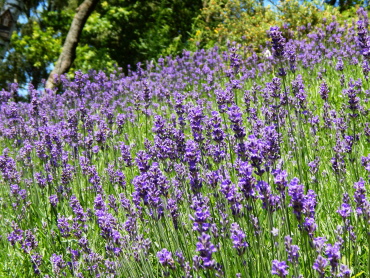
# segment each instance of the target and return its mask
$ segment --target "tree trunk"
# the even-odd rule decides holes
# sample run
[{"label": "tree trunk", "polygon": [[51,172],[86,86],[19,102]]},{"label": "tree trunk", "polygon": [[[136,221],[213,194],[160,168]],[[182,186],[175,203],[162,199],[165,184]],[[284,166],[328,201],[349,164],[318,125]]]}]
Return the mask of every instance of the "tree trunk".
[{"label": "tree trunk", "polygon": [[[18,18],[22,11],[24,4],[23,6],[23,1],[19,0],[6,0],[2,9],[1,10],[0,15],[5,16],[4,20],[0,20],[0,59],[2,60],[3,59],[5,54],[8,49],[11,37],[12,32],[15,30]],[[8,16],[7,11],[9,10],[11,17]]]},{"label": "tree trunk", "polygon": [[76,50],[82,31],[87,20],[95,8],[99,0],[85,0],[77,9],[77,11],[74,17],[70,28],[63,46],[62,51],[56,63],[54,68],[50,74],[46,83],[45,88],[54,88],[54,76],[63,74],[67,72],[70,68],[76,56]]}]

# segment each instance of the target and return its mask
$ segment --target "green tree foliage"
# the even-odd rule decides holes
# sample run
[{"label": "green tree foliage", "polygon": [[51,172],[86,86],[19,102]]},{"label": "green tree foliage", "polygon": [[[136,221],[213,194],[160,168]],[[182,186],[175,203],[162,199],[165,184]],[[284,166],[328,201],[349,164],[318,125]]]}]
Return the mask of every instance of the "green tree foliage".
[{"label": "green tree foliage", "polygon": [[[41,83],[42,79],[46,78],[51,64],[55,61],[61,49],[64,30],[59,29],[57,24],[53,24],[46,15],[58,12],[65,14],[61,11],[68,6],[68,1],[58,0],[48,1],[27,0],[23,1],[24,7],[22,18],[17,25],[17,32],[13,33],[10,43],[9,51],[7,52],[6,57],[0,64],[0,70],[2,73],[0,77],[0,88],[6,88],[8,84],[14,82],[25,85],[31,81],[37,88]],[[65,15],[64,19],[68,19]]]},{"label": "green tree foliage", "polygon": [[[285,23],[294,28],[298,26],[310,24],[321,24],[323,17],[330,19],[334,15],[339,19],[348,19],[353,13],[353,6],[340,13],[341,6],[321,5],[319,0],[308,1],[290,0],[272,1],[268,7],[265,1],[258,0],[101,0],[84,27],[77,50],[77,56],[69,72],[71,76],[77,69],[86,72],[90,69],[113,71],[116,66],[126,69],[129,63],[133,68],[139,62],[153,59],[170,54],[175,55],[181,52],[183,48],[194,51],[197,47],[210,48],[216,43],[222,46],[228,41],[235,41],[257,48],[265,43],[267,36],[266,30],[275,25],[281,26]],[[25,0],[24,20],[18,23],[17,33],[13,35],[7,57],[0,65],[0,88],[6,87],[8,83],[17,82],[25,86],[31,81],[36,87],[42,87],[42,79],[46,79],[59,55],[77,7],[81,4],[82,0]],[[352,6],[356,3],[352,1]]]},{"label": "green tree foliage", "polygon": [[325,4],[326,3],[332,6],[337,6],[341,12],[348,10],[356,6],[357,5],[367,4],[367,1],[359,0],[325,0]]},{"label": "green tree foliage", "polygon": [[309,24],[314,25],[322,22],[323,17],[331,20],[332,16],[340,17],[339,10],[333,7],[320,5],[320,2],[312,1],[286,0],[278,1],[270,1],[270,5],[264,5],[264,2],[252,0],[209,0],[207,5],[202,9],[201,13],[197,18],[193,27],[193,33],[190,40],[191,50],[197,47],[206,48],[211,47],[216,43],[222,47],[226,45],[225,41],[235,41],[245,45],[249,45],[257,49],[260,45],[264,45],[267,39],[267,31],[271,26],[287,24],[291,29],[295,29],[296,27]]},{"label": "green tree foliage", "polygon": [[216,43],[223,46],[227,40],[241,42],[245,41],[249,42],[254,41],[255,45],[264,43],[266,39],[266,31],[269,27],[277,23],[276,15],[269,7],[265,7],[260,1],[250,0],[209,0],[198,17],[194,25],[193,35],[190,41],[193,48],[195,43],[199,47],[204,48],[212,47]]},{"label": "green tree foliage", "polygon": [[14,82],[24,84],[29,80],[37,87],[41,82],[41,80],[47,76],[48,71],[48,67],[55,59],[58,55],[60,51],[61,40],[60,36],[56,36],[53,28],[49,27],[45,29],[41,29],[40,25],[35,21],[30,21],[23,26],[21,33],[13,33],[11,41],[11,49],[9,52],[5,62],[0,65],[0,70],[2,73],[0,81],[0,86],[5,87],[7,82]]},{"label": "green tree foliage", "polygon": [[[111,68],[113,63],[124,67],[128,64],[134,66],[140,61],[156,58],[162,54],[173,54],[181,51],[189,36],[191,29],[193,17],[199,13],[203,3],[199,0],[153,0],[149,1],[145,0],[136,1],[124,0],[113,0],[109,1],[103,1],[88,21],[83,34],[82,41],[86,43],[80,47],[89,53],[90,59],[98,57],[97,62],[100,61],[96,68]],[[76,64],[76,68],[86,69],[92,65],[89,63],[84,64],[79,58]]]},{"label": "green tree foliage", "polygon": [[[111,71],[117,66],[127,69],[127,63],[134,67],[138,62],[157,58],[161,55],[175,54],[181,52],[189,38],[192,26],[193,18],[199,14],[202,7],[202,0],[112,0],[106,1],[102,0],[88,20],[84,28],[77,50],[77,56],[69,72],[72,76],[76,70],[80,69],[85,72],[91,69],[103,69]],[[32,0],[27,6],[27,10],[25,14],[26,22],[18,24],[18,32],[14,34],[7,57],[0,66],[0,70],[6,74],[0,76],[0,88],[6,87],[9,82],[17,82],[26,85],[27,82],[31,82],[36,86],[42,86],[41,80],[47,78],[53,64],[58,58],[61,48],[69,29],[70,24],[78,6],[82,1],[78,0],[58,1],[47,0],[41,1]]]}]

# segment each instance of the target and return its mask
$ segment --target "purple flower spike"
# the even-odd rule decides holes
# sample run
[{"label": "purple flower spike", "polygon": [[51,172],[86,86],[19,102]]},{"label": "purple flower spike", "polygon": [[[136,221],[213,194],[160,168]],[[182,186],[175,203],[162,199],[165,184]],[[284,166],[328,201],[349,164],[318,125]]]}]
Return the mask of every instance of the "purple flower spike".
[{"label": "purple flower spike", "polygon": [[289,270],[288,272],[289,266],[285,263],[287,262],[283,261],[273,260],[272,263],[272,269],[271,273],[272,275],[276,275],[283,278],[287,276],[289,272]]},{"label": "purple flower spike", "polygon": [[330,93],[329,88],[326,82],[324,81],[325,82],[321,83],[319,90],[320,95],[323,100],[326,101],[328,100],[329,93],[329,91]]},{"label": "purple flower spike", "polygon": [[313,239],[313,244],[317,252],[318,253],[320,254],[324,249],[325,244],[327,240],[325,237],[318,237]]},{"label": "purple flower spike", "polygon": [[186,143],[186,148],[185,159],[188,163],[190,172],[194,172],[197,171],[196,163],[200,161],[200,151],[199,151],[197,143],[191,140],[188,140]]},{"label": "purple flower spike", "polygon": [[285,196],[285,189],[288,183],[287,180],[288,175],[286,171],[284,170],[277,169],[277,170],[272,171],[272,173],[274,177],[274,183],[276,184],[276,188],[280,193],[283,196]]},{"label": "purple flower spike", "polygon": [[247,162],[243,162],[241,160],[237,168],[238,172],[239,179],[238,186],[246,199],[251,199],[255,194],[255,187],[256,181],[254,177],[253,176],[253,169],[251,165]]},{"label": "purple flower spike", "polygon": [[292,239],[290,236],[286,236],[285,239],[285,243],[286,251],[288,254],[288,261],[294,264],[298,264],[299,252],[300,248],[296,245],[292,245]]},{"label": "purple flower spike", "polygon": [[317,226],[317,224],[315,222],[314,218],[310,217],[307,217],[303,223],[303,226],[308,233],[309,237],[312,239],[316,230]]},{"label": "purple flower spike", "polygon": [[167,266],[171,268],[175,268],[174,261],[172,257],[172,253],[165,248],[158,252],[157,253],[157,257],[162,266],[167,267]]},{"label": "purple flower spike", "polygon": [[50,261],[51,261],[54,273],[58,276],[61,272],[66,266],[66,264],[64,260],[63,259],[62,255],[59,255],[53,254],[50,259]]},{"label": "purple flower spike", "polygon": [[12,224],[13,230],[8,236],[8,241],[12,244],[10,245],[14,246],[16,242],[22,242],[23,240],[23,235],[24,231],[20,229],[19,229],[18,225],[14,222]]},{"label": "purple flower spike", "polygon": [[360,19],[357,23],[358,27],[358,45],[360,49],[361,53],[364,57],[365,59],[369,59],[370,55],[370,40],[368,35],[366,29],[364,22],[361,20]]},{"label": "purple flower spike", "polygon": [[193,222],[193,230],[196,231],[203,232],[201,231],[206,231],[209,229],[210,225],[210,224],[205,221],[208,221],[210,217],[210,215],[209,208],[206,206],[200,206],[196,208],[196,213],[195,211],[194,217],[190,215],[190,218]]},{"label": "purple flower spike", "polygon": [[220,143],[224,140],[225,136],[225,134],[222,128],[222,120],[219,112],[215,111],[213,111],[211,112],[212,116],[211,121],[210,121],[212,128],[212,138],[215,142]]},{"label": "purple flower spike", "polygon": [[245,234],[241,229],[237,223],[232,223],[231,226],[231,238],[233,241],[233,248],[235,248],[240,256],[243,254],[248,246],[248,244],[245,240],[246,235]]},{"label": "purple flower spike", "polygon": [[199,255],[201,258],[203,262],[203,266],[206,268],[211,268],[215,265],[215,261],[212,258],[212,253],[216,252],[217,250],[215,246],[211,243],[211,236],[205,233],[202,233],[202,235],[198,237],[198,242],[196,245],[196,250],[200,253]]},{"label": "purple flower spike", "polygon": [[269,34],[272,40],[273,53],[274,57],[279,58],[283,56],[284,54],[284,48],[286,40],[285,39],[282,35],[282,33],[283,32],[279,31],[279,27],[275,26],[273,27],[271,27],[270,30]]},{"label": "purple flower spike", "polygon": [[239,107],[235,105],[232,105],[229,109],[228,113],[231,124],[232,122],[231,128],[234,132],[234,135],[236,139],[243,139],[246,135],[245,130],[243,126],[243,122],[242,115],[241,111]]},{"label": "purple flower spike", "polygon": [[350,216],[351,212],[352,212],[351,207],[349,204],[345,203],[343,203],[339,209],[337,211],[338,214],[344,219],[348,218]]},{"label": "purple flower spike", "polygon": [[150,155],[143,151],[139,151],[136,155],[136,159],[135,160],[138,167],[141,172],[145,172],[149,170],[150,167],[149,162],[151,158],[151,156]]},{"label": "purple flower spike", "polygon": [[293,213],[297,216],[298,221],[301,221],[301,216],[304,204],[304,190],[303,185],[299,184],[299,179],[297,178],[293,178],[289,185],[289,187],[288,192],[291,197],[290,205],[293,209]]},{"label": "purple flower spike", "polygon": [[362,177],[359,181],[354,183],[354,190],[355,188],[354,198],[355,202],[357,205],[356,211],[358,215],[361,215],[363,213],[364,207],[367,202],[365,195],[366,194],[365,183],[365,182]]},{"label": "purple flower spike", "polygon": [[33,266],[34,272],[37,276],[38,275],[40,274],[40,270],[39,268],[42,262],[42,257],[39,253],[35,253],[31,255],[31,261]]},{"label": "purple flower spike", "polygon": [[313,269],[317,271],[319,273],[319,277],[322,278],[323,278],[325,274],[325,270],[328,265],[328,260],[323,257],[320,254],[315,261],[313,265]]},{"label": "purple flower spike", "polygon": [[[370,155],[369,153],[367,157],[362,156],[364,157],[361,157],[361,163],[362,165],[365,169],[367,171],[370,173]],[[367,123],[367,126],[369,134],[370,136],[370,132],[369,123]],[[369,177],[370,179],[370,174]]]},{"label": "purple flower spike", "polygon": [[340,250],[340,244],[338,243],[333,244],[335,245],[327,244],[326,250],[326,254],[330,263],[332,270],[333,274],[336,271],[339,261],[341,257]]},{"label": "purple flower spike", "polygon": [[53,195],[49,196],[49,198],[50,204],[54,207],[56,207],[59,201],[57,195]]},{"label": "purple flower spike", "polygon": [[341,264],[340,267],[339,272],[337,276],[337,277],[344,278],[350,278],[351,276],[351,271],[348,267],[348,266]]},{"label": "purple flower spike", "polygon": [[202,133],[203,129],[202,122],[204,117],[202,108],[198,106],[196,107],[192,107],[189,112],[190,125],[192,130],[193,136],[195,141],[199,143],[203,141],[204,139],[204,137]]}]

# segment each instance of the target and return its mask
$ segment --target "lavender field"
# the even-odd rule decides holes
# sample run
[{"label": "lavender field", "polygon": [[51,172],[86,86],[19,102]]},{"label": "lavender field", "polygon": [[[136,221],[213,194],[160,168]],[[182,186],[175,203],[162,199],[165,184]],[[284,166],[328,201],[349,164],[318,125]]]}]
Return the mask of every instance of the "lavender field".
[{"label": "lavender field", "polygon": [[38,91],[29,86],[30,103],[15,103],[12,97],[18,89],[16,83],[0,94],[0,277],[309,277],[370,277],[370,184],[370,85],[368,76],[370,71],[370,42],[367,13],[360,8],[356,21],[341,25],[331,17],[315,28],[306,25],[294,31],[285,26],[268,30],[268,46],[256,52],[245,46],[230,42],[227,52],[220,51],[217,47],[192,53],[186,51],[179,57],[165,57],[125,74],[118,71],[113,74],[91,71],[88,75],[77,71],[74,80],[59,76],[57,89]]}]

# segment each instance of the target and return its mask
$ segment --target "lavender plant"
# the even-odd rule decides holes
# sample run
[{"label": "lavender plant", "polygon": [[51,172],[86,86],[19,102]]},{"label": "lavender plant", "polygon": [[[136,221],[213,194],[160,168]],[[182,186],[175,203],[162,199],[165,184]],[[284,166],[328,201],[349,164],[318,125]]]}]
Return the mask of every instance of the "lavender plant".
[{"label": "lavender plant", "polygon": [[77,72],[75,80],[59,75],[57,88],[40,92],[29,86],[30,103],[16,103],[13,98],[17,85],[0,92],[0,247],[0,277],[307,277],[370,277],[370,203],[369,199],[370,157],[368,54],[367,22],[364,13],[359,11],[360,20],[356,26],[323,21],[316,29],[306,26],[282,32],[275,26],[269,32],[271,56],[245,52],[241,45],[230,43],[227,51],[222,52],[216,47],[208,51],[184,52],[178,57],[163,57],[154,64],[138,65],[138,70],[126,75],[119,71],[108,76],[103,71]]}]

